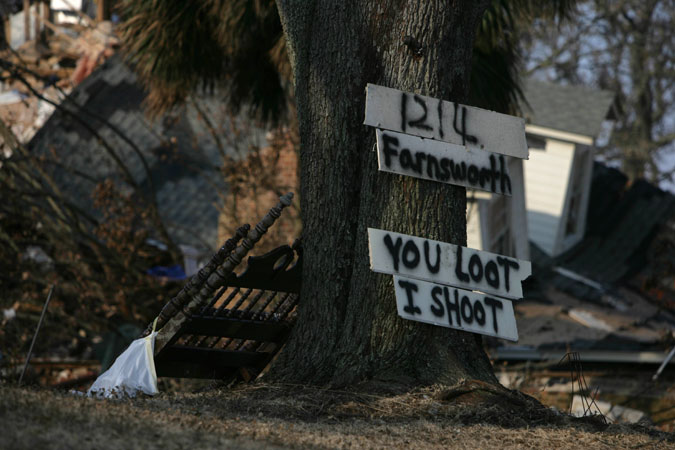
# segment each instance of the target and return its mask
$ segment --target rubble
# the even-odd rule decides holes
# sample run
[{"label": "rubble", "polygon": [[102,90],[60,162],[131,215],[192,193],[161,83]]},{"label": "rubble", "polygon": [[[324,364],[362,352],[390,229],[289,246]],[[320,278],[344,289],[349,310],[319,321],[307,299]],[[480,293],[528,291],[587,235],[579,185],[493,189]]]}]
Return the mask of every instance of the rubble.
[{"label": "rubble", "polygon": [[73,25],[62,27],[47,23],[51,31],[45,41],[33,40],[25,42],[16,49],[10,48],[0,51],[0,119],[8,125],[21,142],[28,142],[49,117],[55,109],[53,103],[60,104],[76,85],[83,81],[95,68],[114,54],[120,42],[110,21],[104,21],[90,26]]}]

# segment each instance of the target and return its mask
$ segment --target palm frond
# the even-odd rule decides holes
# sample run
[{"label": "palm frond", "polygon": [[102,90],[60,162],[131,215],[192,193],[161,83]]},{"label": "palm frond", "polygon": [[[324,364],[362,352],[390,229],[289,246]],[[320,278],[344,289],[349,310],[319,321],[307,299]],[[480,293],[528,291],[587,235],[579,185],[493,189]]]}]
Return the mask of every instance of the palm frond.
[{"label": "palm frond", "polygon": [[208,0],[204,1],[146,0],[124,0],[120,7],[124,20],[122,31],[125,53],[149,91],[147,102],[150,113],[160,113],[183,101],[192,92],[199,89],[216,87],[234,112],[245,107],[260,120],[273,122],[278,120],[285,110],[290,73],[284,46],[278,43],[284,39],[275,3],[270,0]]},{"label": "palm frond", "polygon": [[[181,102],[191,93],[198,89],[216,87],[233,113],[245,108],[255,117],[266,122],[277,122],[285,116],[292,93],[291,71],[283,32],[274,0],[212,0],[192,1],[170,0],[122,0],[121,9],[124,18],[123,37],[126,52],[136,71],[149,90],[147,102],[152,112],[161,112]],[[517,113],[524,100],[520,83],[520,59],[518,43],[518,28],[537,18],[561,20],[571,17],[576,7],[577,0],[553,0],[549,2],[530,0],[492,0],[484,16],[476,38],[470,99],[474,105],[509,113]]]},{"label": "palm frond", "polygon": [[519,27],[526,26],[537,18],[558,21],[570,19],[576,10],[577,0],[555,0],[544,2],[533,0],[492,0],[485,13],[478,30],[474,47],[470,93],[469,98],[472,105],[510,114],[518,114],[526,103],[522,92],[521,75],[521,59],[518,41]]}]

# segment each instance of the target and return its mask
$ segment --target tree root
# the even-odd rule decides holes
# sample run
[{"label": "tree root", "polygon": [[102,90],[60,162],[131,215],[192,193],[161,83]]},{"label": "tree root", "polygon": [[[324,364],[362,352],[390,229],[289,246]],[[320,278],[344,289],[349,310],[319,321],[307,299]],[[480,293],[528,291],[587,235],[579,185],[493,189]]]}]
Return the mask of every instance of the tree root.
[{"label": "tree root", "polygon": [[448,388],[441,391],[436,395],[436,399],[442,401],[452,401],[464,395],[479,392],[497,395],[511,395],[515,392],[505,388],[501,385],[489,383],[479,380],[462,380],[454,386]]},{"label": "tree root", "polygon": [[442,390],[436,394],[435,399],[444,402],[452,402],[466,407],[457,418],[464,423],[492,423],[506,427],[515,427],[545,425],[578,425],[584,427],[589,427],[595,430],[604,430],[608,425],[603,415],[593,415],[582,417],[575,417],[561,413],[545,406],[533,397],[516,390],[511,390],[497,384],[493,384],[478,380],[462,380],[455,385]]}]

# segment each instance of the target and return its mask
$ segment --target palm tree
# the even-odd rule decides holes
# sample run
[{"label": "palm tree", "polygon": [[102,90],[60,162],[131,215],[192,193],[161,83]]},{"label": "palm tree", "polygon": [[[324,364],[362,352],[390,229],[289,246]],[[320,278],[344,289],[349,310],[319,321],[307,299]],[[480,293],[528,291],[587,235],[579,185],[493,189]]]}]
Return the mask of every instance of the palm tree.
[{"label": "palm tree", "polygon": [[263,121],[276,122],[283,117],[292,94],[291,72],[282,29],[275,3],[270,0],[208,0],[196,2],[175,0],[126,0],[119,6],[125,20],[122,30],[128,58],[149,91],[147,102],[151,114],[161,112],[181,102],[195,89],[219,87],[231,110],[236,112],[243,107],[249,108],[252,115]]},{"label": "palm tree", "polygon": [[[292,77],[286,46],[275,0],[208,0],[197,2],[173,0],[125,0],[120,7],[125,20],[122,30],[128,58],[149,90],[147,102],[150,112],[159,113],[181,102],[196,89],[218,86],[232,111],[236,112],[245,106],[256,119],[274,123],[287,118],[293,102]],[[576,0],[557,0],[550,2],[539,2],[532,0],[492,0],[483,17],[475,42],[469,104],[506,113],[517,113],[523,99],[520,78],[520,49],[517,41],[518,29],[537,19],[556,21],[570,19]]]}]

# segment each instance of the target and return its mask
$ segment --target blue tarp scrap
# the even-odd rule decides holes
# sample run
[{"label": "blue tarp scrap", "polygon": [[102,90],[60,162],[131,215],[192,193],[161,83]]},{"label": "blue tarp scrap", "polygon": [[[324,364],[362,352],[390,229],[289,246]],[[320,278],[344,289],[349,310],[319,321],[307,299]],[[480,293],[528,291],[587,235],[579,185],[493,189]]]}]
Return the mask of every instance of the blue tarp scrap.
[{"label": "blue tarp scrap", "polygon": [[149,269],[148,269],[146,273],[152,276],[166,278],[173,280],[183,280],[187,278],[185,271],[181,265],[176,264],[171,266],[155,266]]}]

